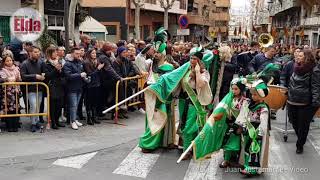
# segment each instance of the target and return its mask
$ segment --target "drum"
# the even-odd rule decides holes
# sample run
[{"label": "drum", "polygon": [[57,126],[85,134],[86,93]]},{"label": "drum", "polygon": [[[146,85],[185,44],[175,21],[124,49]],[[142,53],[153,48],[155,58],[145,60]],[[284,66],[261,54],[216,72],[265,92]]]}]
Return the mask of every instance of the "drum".
[{"label": "drum", "polygon": [[287,96],[286,94],[288,90],[287,89],[287,88],[280,86],[273,85],[269,85],[268,87],[269,89],[269,93],[268,95],[264,100],[268,105],[270,108],[271,109],[276,110],[281,109],[285,105],[287,100]]}]

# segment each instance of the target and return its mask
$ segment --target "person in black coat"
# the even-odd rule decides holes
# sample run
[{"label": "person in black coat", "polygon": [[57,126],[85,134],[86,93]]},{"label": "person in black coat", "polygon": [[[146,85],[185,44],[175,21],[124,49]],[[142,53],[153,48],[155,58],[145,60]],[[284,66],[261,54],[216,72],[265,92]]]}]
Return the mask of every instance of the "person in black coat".
[{"label": "person in black coat", "polygon": [[[20,71],[21,71],[21,75],[23,83],[24,82],[43,82],[45,79],[44,73],[46,72],[45,64],[40,58],[40,48],[33,46],[31,51],[30,54],[30,58],[22,63]],[[39,107],[43,98],[42,98],[45,92],[46,92],[44,88],[44,87],[39,86],[38,91],[39,91],[37,94],[37,89],[35,85],[29,85],[28,88],[28,99],[30,107],[29,113],[39,113],[39,109],[36,107]],[[39,121],[39,117],[34,116],[30,118],[32,121],[31,131],[34,132],[41,126]]]},{"label": "person in black coat", "polygon": [[316,66],[315,59],[312,54],[312,51],[306,49],[300,52],[294,64],[293,76],[292,74],[289,84],[288,93],[288,112],[289,120],[292,124],[298,139],[296,143],[296,153],[299,154],[303,153],[303,147],[306,141],[307,137],[309,131],[310,123],[317,110],[320,106],[320,71],[319,66]]},{"label": "person in black coat", "polygon": [[103,62],[102,64],[97,61],[96,54],[96,50],[94,49],[89,49],[87,53],[86,54],[86,58],[84,62],[84,70],[90,78],[91,79],[89,83],[87,85],[87,90],[85,96],[85,103],[87,115],[87,124],[92,125],[96,124],[100,124],[96,117],[99,109],[100,97],[100,96],[103,92],[100,91],[100,87],[101,83],[99,72],[104,66]]},{"label": "person in black coat", "polygon": [[259,48],[259,44],[256,42],[252,42],[250,46],[250,51],[248,51],[241,53],[236,56],[237,62],[237,67],[239,72],[239,76],[244,76],[248,75],[250,71],[249,70],[249,64],[254,57],[258,54]]},{"label": "person in black coat", "polygon": [[235,66],[234,62],[226,62],[223,76],[221,89],[220,90],[219,99],[221,100],[229,93],[230,89],[230,85],[234,75],[236,72],[236,64]]},{"label": "person in black coat", "polygon": [[[110,59],[113,48],[112,44],[108,42],[105,43],[104,43],[102,48],[101,50],[97,52],[98,56],[98,62],[105,65],[104,66],[100,71],[101,85],[101,91],[103,92],[100,97],[102,106],[98,109],[103,109],[111,106],[114,105],[115,101],[114,100],[115,96],[115,92],[116,82],[123,79],[118,75],[113,66],[111,59]],[[99,114],[99,116],[103,116],[102,111]]]},{"label": "person in black coat", "polygon": [[[138,70],[134,67],[132,61],[131,61],[127,59],[128,55],[128,50],[124,47],[119,47],[117,52],[118,56],[115,62],[113,62],[113,66],[118,75],[123,78],[131,77],[135,76],[139,74]],[[119,97],[118,101],[120,102],[121,101],[125,98],[127,93],[131,93],[127,90],[130,88],[135,88],[137,85],[136,81],[132,80],[134,81],[128,81],[127,87],[122,83],[120,84],[119,89]],[[121,106],[120,105],[120,109],[126,110],[127,109],[125,105]],[[127,116],[123,113],[122,112],[120,116],[127,118]]]},{"label": "person in black coat", "polygon": [[57,55],[56,48],[54,47],[48,47],[46,51],[47,60],[46,63],[46,71],[45,76],[46,80],[45,81],[47,84],[49,88],[50,92],[50,111],[51,125],[52,129],[59,129],[59,127],[65,127],[65,125],[59,123],[59,118],[61,114],[63,105],[63,99],[65,94],[64,89],[64,87],[66,84],[65,78],[62,69],[62,62],[59,61]]}]

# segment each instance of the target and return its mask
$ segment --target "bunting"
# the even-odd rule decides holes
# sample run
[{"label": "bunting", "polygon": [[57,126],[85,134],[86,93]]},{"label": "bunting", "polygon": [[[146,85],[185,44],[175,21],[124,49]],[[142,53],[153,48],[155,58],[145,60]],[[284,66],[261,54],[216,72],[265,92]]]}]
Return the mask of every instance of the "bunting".
[{"label": "bunting", "polygon": [[237,27],[235,27],[234,32],[234,36],[235,36],[239,35],[237,33]]},{"label": "bunting", "polygon": [[286,38],[290,37],[289,36],[289,31],[287,27],[284,27],[284,33]]},{"label": "bunting", "polygon": [[274,39],[278,38],[277,37],[277,31],[275,27],[272,27],[271,34]]}]

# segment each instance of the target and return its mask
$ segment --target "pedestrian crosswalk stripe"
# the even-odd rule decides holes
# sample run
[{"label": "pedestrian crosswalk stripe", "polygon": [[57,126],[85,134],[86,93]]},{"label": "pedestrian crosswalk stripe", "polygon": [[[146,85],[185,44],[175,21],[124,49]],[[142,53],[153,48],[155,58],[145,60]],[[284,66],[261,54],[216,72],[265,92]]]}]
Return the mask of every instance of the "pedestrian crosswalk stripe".
[{"label": "pedestrian crosswalk stripe", "polygon": [[221,179],[222,180],[222,170],[217,168],[219,164],[223,159],[223,152],[222,150],[217,153],[213,154],[211,159],[208,159],[200,161],[194,161],[193,159],[190,161],[188,169],[185,175],[184,180],[219,180]]},{"label": "pedestrian crosswalk stripe", "polygon": [[320,144],[317,142],[319,142],[319,138],[317,138],[317,140],[315,135],[314,137],[312,133],[309,133],[309,135],[308,139],[311,144],[315,149],[318,155],[320,156]]},{"label": "pedestrian crosswalk stripe", "polygon": [[94,153],[90,153],[76,156],[60,159],[59,159],[54,162],[53,161],[53,165],[69,167],[79,169],[83,167],[87,162],[97,154],[97,152],[92,152]]},{"label": "pedestrian crosswalk stripe", "polygon": [[118,168],[113,171],[113,173],[123,175],[138,177],[142,178],[146,178],[149,172],[157,161],[160,155],[156,153],[152,154],[148,154],[142,153],[140,148],[139,147],[135,147],[129,154],[121,163]]}]

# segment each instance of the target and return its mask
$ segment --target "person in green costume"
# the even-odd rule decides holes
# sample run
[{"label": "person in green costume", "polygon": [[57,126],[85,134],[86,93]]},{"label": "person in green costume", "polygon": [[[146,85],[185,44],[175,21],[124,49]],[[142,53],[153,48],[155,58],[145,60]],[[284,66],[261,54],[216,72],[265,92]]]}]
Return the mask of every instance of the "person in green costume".
[{"label": "person in green costume", "polygon": [[151,152],[161,147],[176,147],[174,146],[176,131],[175,127],[174,106],[174,97],[178,97],[181,92],[186,92],[192,103],[190,111],[187,111],[187,117],[192,114],[186,124],[188,124],[183,129],[183,137],[188,140],[184,142],[191,142],[198,132],[198,128],[204,125],[206,117],[206,112],[203,106],[212,102],[212,95],[209,84],[209,76],[204,67],[200,67],[199,63],[200,58],[194,56],[191,61],[171,72],[161,75],[156,82],[149,85],[148,89],[145,93],[146,111],[146,130],[140,139],[139,146],[142,150],[142,152],[147,153]]},{"label": "person in green costume", "polygon": [[[153,46],[156,52],[155,53],[154,58],[149,71],[149,75],[147,79],[147,85],[150,87],[146,93],[145,91],[146,112],[146,120],[145,133],[140,137],[139,146],[144,153],[149,153],[155,150],[160,147],[169,147],[169,148],[174,146],[175,130],[174,103],[173,99],[172,94],[175,90],[175,85],[171,86],[167,85],[166,81],[167,77],[162,78],[162,76],[174,70],[174,66],[166,61],[166,51],[167,47],[166,43],[169,35],[168,31],[163,28],[159,28],[155,33],[155,38],[153,44]],[[163,89],[164,94],[160,93]],[[174,77],[169,76],[169,77],[174,79]],[[162,87],[166,85],[167,88]]]},{"label": "person in green costume", "polygon": [[[208,71],[207,71],[203,62],[209,60],[207,59],[213,57],[207,54],[206,54],[201,46],[193,48],[190,52],[190,66],[189,70],[181,82],[181,90],[179,94],[179,102],[180,128],[182,135],[183,143],[183,150],[185,151],[189,146],[198,133],[205,124],[206,118],[207,113],[204,107],[212,102],[212,93],[210,87],[210,75]],[[190,159],[192,157],[192,153],[190,151],[184,158],[184,160]]]},{"label": "person in green costume", "polygon": [[167,42],[169,34],[168,31],[163,28],[159,28],[155,33],[155,38],[153,43],[153,47],[156,51],[154,55],[153,61],[151,65],[149,70],[149,74],[147,80],[147,85],[153,84],[154,83],[158,80],[160,76],[166,73],[170,72],[175,69],[173,64],[169,63],[169,62],[166,56],[167,52],[166,53],[167,47]]},{"label": "person in green costume", "polygon": [[239,117],[235,122],[242,128],[241,132],[242,136],[242,145],[239,162],[243,165],[242,174],[250,176],[259,174],[263,172],[263,168],[267,168],[268,166],[269,137],[269,119],[270,111],[267,105],[263,99],[268,95],[269,91],[267,86],[262,80],[258,80],[253,83],[250,90],[251,96],[251,100],[250,104],[241,111]]},{"label": "person in green costume", "polygon": [[240,129],[237,124],[235,124],[236,119],[240,113],[241,108],[246,106],[248,104],[249,100],[249,99],[245,97],[246,87],[246,79],[244,78],[236,78],[232,80],[231,85],[231,89],[230,91],[234,94],[231,104],[226,121],[227,125],[228,123],[228,128],[224,137],[223,143],[224,155],[224,160],[219,166],[220,168],[224,168],[237,165],[238,164],[238,160],[241,144],[241,133]]}]

